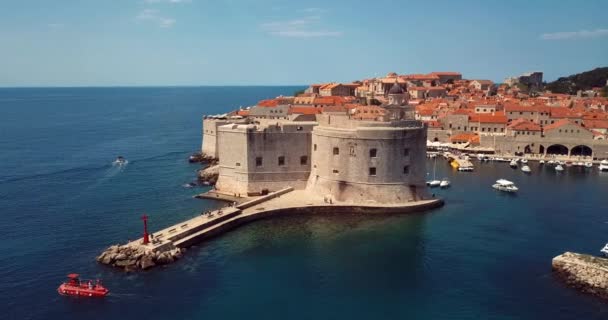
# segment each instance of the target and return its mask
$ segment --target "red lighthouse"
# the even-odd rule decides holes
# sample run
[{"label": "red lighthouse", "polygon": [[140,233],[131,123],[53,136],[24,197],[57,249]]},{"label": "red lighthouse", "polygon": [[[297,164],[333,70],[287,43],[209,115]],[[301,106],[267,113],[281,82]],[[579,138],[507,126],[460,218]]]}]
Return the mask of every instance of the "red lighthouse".
[{"label": "red lighthouse", "polygon": [[145,213],[142,217],[142,218],[144,225],[143,242],[143,244],[148,244],[149,242],[149,236],[147,230],[147,220],[148,218],[146,214]]}]

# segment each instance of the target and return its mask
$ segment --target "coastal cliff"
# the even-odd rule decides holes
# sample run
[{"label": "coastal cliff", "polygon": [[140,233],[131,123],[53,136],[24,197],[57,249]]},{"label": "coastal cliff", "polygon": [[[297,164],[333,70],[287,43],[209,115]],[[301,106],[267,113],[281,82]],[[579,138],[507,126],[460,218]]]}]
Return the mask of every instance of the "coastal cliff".
[{"label": "coastal cliff", "polygon": [[595,295],[608,300],[608,259],[570,252],[566,252],[552,259],[552,268],[555,273],[560,279],[564,280],[566,284],[583,292]]}]

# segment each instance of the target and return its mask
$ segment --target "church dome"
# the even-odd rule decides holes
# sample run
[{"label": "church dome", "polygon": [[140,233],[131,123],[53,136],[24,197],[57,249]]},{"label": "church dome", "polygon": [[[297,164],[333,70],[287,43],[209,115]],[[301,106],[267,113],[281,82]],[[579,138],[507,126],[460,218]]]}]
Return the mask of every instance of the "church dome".
[{"label": "church dome", "polygon": [[390,94],[403,94],[404,92],[404,91],[401,87],[396,81],[393,86],[390,88],[389,93]]}]

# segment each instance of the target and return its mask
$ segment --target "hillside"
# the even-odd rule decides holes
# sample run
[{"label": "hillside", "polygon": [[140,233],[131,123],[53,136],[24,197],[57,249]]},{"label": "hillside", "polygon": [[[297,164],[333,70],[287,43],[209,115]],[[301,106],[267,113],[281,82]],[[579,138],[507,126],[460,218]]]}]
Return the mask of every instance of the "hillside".
[{"label": "hillside", "polygon": [[545,87],[546,90],[549,90],[554,93],[561,93],[574,94],[579,90],[587,90],[596,87],[602,87],[606,86],[606,82],[608,79],[608,67],[599,68],[566,77],[562,77],[552,82],[548,83]]}]

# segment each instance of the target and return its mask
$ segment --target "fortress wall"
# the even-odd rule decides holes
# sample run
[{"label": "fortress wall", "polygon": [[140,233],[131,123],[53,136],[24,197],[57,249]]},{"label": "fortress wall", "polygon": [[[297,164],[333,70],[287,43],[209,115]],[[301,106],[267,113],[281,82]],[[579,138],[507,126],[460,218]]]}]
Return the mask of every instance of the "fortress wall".
[{"label": "fortress wall", "polygon": [[213,119],[203,119],[202,135],[203,135],[201,150],[201,154],[214,158],[218,158],[217,133],[219,125],[220,126],[228,124],[230,122],[227,120]]},{"label": "fortress wall", "polygon": [[[312,140],[313,145],[311,174],[307,187],[309,191],[322,196],[331,196],[334,201],[369,204],[378,203],[400,203],[428,198],[428,194],[425,183],[426,130],[424,127],[412,128],[378,127],[358,127],[354,129],[347,129],[324,126],[320,126],[313,129]],[[370,149],[376,149],[376,157],[370,157]],[[339,155],[334,154],[333,148],[338,148]],[[370,168],[375,168],[375,175],[370,173]],[[404,166],[408,166],[407,173],[404,173]]]}]

